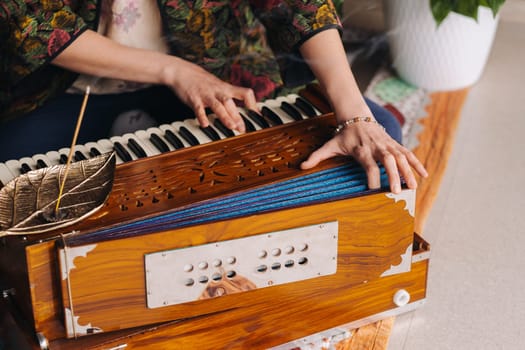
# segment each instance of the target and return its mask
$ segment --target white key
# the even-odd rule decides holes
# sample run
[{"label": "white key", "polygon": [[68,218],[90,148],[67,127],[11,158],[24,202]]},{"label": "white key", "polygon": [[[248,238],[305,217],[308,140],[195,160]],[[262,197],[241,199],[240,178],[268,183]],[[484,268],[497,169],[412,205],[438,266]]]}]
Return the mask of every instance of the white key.
[{"label": "white key", "polygon": [[92,153],[92,149],[96,149],[100,154],[103,154],[111,151],[103,151],[98,143],[94,142],[87,142],[84,146],[86,150],[87,153],[85,154],[90,158],[92,158],[96,155]]},{"label": "white key", "polygon": [[[210,114],[212,115],[208,115],[208,117],[210,122],[210,126],[218,133],[222,140],[223,139],[227,137],[214,125],[215,120],[218,119],[215,114]],[[236,136],[242,134],[236,130],[232,130],[230,129],[234,134]]]},{"label": "white key", "polygon": [[113,144],[109,139],[101,139],[96,142],[97,148],[102,154],[105,153],[112,152],[114,151]]},{"label": "white key", "polygon": [[244,116],[250,121],[253,125],[255,129],[255,130],[259,130],[263,129],[258,125],[258,123],[253,120],[250,116],[246,109],[242,108],[239,108],[240,112]]},{"label": "white key", "polygon": [[[262,110],[262,107],[265,106],[275,112],[280,118],[283,122],[283,123],[287,123],[292,118],[287,117],[287,115],[282,111],[281,111],[279,107],[280,103],[275,99],[269,99],[265,101],[257,103],[258,107]],[[284,118],[281,114],[285,114]]]},{"label": "white key", "polygon": [[190,147],[190,144],[180,136],[178,132],[178,128],[176,128],[172,125],[167,124],[163,124],[159,126],[159,129],[163,131],[162,135],[164,135],[164,134],[166,130],[170,130],[172,132],[176,135],[178,139],[180,139],[184,146],[185,147]]},{"label": "white key", "polygon": [[[101,139],[97,141],[98,148],[99,150],[102,154],[115,151],[114,150],[113,143],[108,139]],[[116,164],[120,164],[124,162],[116,153]]]},{"label": "white key", "polygon": [[73,160],[71,161],[77,161],[75,158],[76,152],[80,152],[86,159],[89,159],[91,157],[89,153],[89,150],[83,145],[75,145],[74,149],[75,153],[73,155]]},{"label": "white key", "polygon": [[56,165],[60,164],[60,153],[57,151],[50,151],[45,154],[48,160],[48,162],[46,162],[49,166]]},{"label": "white key", "polygon": [[36,162],[32,159],[34,158],[28,157],[24,157],[19,160],[21,167],[23,163],[29,166],[30,170],[34,170],[37,169]]},{"label": "white key", "polygon": [[14,175],[5,163],[0,163],[0,182],[2,183],[2,187],[6,185],[9,182],[15,177]]},{"label": "white key", "polygon": [[[149,140],[152,135],[155,134],[167,145],[170,151],[177,149],[164,137],[165,131],[157,127],[151,127],[146,130],[146,135],[148,136],[144,136]],[[154,145],[155,149],[157,148]]]},{"label": "white key", "polygon": [[[290,94],[286,96],[286,97],[289,103],[294,104],[295,104],[296,99],[300,97],[298,94]],[[304,100],[313,108],[317,115],[321,115],[322,113],[314,106],[308,102],[305,98],[301,97]],[[307,119],[308,117],[307,115],[298,108],[298,109],[301,113],[302,114],[304,119]]]},{"label": "white key", "polygon": [[189,130],[190,133],[193,134],[200,144],[204,144],[210,142],[211,140],[200,130],[198,122],[194,119],[188,119],[183,122],[179,121],[177,121],[170,124],[178,131],[181,136],[182,138],[182,136],[179,131],[181,127],[184,127]]},{"label": "white key", "polygon": [[127,147],[127,140],[120,136],[114,136],[109,139],[112,143],[114,143],[119,142],[129,154],[131,158],[131,160],[135,160],[139,158]]},{"label": "white key", "polygon": [[38,162],[39,160],[43,161],[46,165],[48,167],[52,165],[51,161],[48,159],[50,158],[43,154],[37,154],[32,156],[33,160],[37,166],[38,169]]},{"label": "white key", "polygon": [[121,136],[129,142],[129,139],[134,139],[142,148],[148,157],[159,154],[159,152],[150,142],[148,137],[146,131],[142,130],[138,130],[134,134],[130,133],[128,133]]},{"label": "white key", "polygon": [[[59,154],[60,154],[64,156],[66,156],[61,158],[63,158],[67,160],[67,159],[69,156],[70,148],[62,148],[58,150]],[[65,162],[61,162],[60,164],[65,164]],[[72,161],[74,160],[73,158]]]},{"label": "white key", "polygon": [[[201,144],[202,144],[214,141],[214,140],[209,137],[201,130],[200,125],[197,119],[193,118],[194,119],[190,119],[184,120],[184,123],[187,129],[193,134],[194,134]],[[210,116],[208,116],[209,121],[209,125],[219,136],[219,138],[222,134],[216,129],[215,129],[213,125],[214,117]],[[202,142],[201,140],[202,137]]]},{"label": "white key", "polygon": [[294,119],[285,112],[281,107],[281,106],[283,102],[287,102],[289,104],[301,115],[303,119],[307,118],[299,109],[294,106],[294,102],[287,97],[289,96],[280,96],[282,97],[278,97],[275,101],[277,102],[277,107],[273,110],[281,116],[281,114],[286,117],[287,123],[288,121],[292,122],[297,121]]},{"label": "white key", "polygon": [[13,176],[13,178],[18,177],[20,174],[21,176],[21,165],[19,161],[17,160],[10,160],[6,162],[5,163],[5,164],[10,171]]}]

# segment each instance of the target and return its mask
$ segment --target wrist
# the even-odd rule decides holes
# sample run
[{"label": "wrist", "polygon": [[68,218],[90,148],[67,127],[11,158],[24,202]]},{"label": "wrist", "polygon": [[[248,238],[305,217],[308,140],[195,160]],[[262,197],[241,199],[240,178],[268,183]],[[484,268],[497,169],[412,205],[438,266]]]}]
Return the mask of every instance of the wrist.
[{"label": "wrist", "polygon": [[335,130],[335,134],[339,133],[349,126],[353,124],[360,123],[371,123],[376,124],[384,130],[386,129],[380,124],[372,117],[364,117],[358,116],[353,118],[342,121],[338,124]]},{"label": "wrist", "polygon": [[358,97],[354,96],[350,101],[344,102],[338,104],[334,104],[334,110],[336,118],[338,123],[344,123],[345,121],[353,119],[355,117],[365,117],[370,119],[375,120],[375,118],[366,102],[360,94]]},{"label": "wrist", "polygon": [[159,82],[160,83],[167,86],[172,86],[176,80],[177,73],[177,69],[175,64],[170,59],[166,59],[160,66],[161,66],[161,68],[158,73],[158,77],[157,78]]}]

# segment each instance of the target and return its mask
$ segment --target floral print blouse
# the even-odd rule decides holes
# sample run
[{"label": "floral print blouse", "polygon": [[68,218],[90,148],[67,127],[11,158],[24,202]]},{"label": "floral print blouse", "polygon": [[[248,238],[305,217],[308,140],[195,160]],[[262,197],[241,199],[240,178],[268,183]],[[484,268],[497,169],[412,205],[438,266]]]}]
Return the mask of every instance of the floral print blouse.
[{"label": "floral print blouse", "polygon": [[[301,59],[298,48],[302,43],[317,32],[328,28],[340,28],[340,23],[331,0],[213,0],[157,0],[161,16],[164,33],[170,53],[198,64],[219,77],[235,85],[253,87],[258,99],[270,98],[285,83],[299,83],[311,76]],[[67,90],[76,78],[76,74],[50,64],[50,61],[87,29],[97,30],[101,4],[96,0],[1,0],[0,5],[0,119],[5,119],[34,110],[50,98]]]}]

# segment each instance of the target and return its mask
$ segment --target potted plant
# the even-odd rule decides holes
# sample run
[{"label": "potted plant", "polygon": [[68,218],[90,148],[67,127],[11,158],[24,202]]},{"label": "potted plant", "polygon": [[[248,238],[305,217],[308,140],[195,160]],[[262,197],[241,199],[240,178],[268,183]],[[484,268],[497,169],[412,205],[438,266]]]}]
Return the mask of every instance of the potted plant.
[{"label": "potted plant", "polygon": [[478,80],[482,73],[490,51],[499,19],[498,12],[505,0],[383,0],[386,29],[389,40],[393,66],[401,78],[414,85],[431,91],[442,90],[454,90],[470,86]]}]

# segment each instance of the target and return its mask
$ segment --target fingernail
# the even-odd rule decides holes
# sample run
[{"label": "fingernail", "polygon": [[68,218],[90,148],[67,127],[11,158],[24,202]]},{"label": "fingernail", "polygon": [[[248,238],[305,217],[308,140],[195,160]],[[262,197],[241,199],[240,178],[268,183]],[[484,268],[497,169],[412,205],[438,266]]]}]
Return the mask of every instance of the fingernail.
[{"label": "fingernail", "polygon": [[394,184],[393,188],[393,192],[395,193],[399,193],[401,189],[399,184],[395,183],[397,184]]}]

